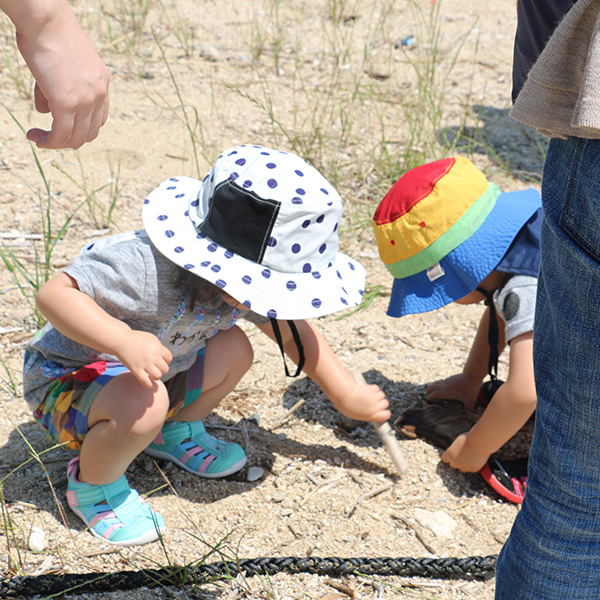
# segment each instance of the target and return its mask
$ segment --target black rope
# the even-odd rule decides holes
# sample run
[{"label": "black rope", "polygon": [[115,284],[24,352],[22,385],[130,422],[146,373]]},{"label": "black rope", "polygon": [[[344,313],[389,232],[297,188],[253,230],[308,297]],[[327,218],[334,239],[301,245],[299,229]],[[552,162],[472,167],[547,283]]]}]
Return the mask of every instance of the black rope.
[{"label": "black rope", "polygon": [[235,576],[244,570],[247,575],[272,575],[279,572],[295,573],[307,573],[331,576],[358,574],[373,576],[415,576],[446,579],[488,579],[495,573],[497,554],[484,557],[452,558],[368,558],[266,557],[251,559],[242,559],[237,562],[218,562],[180,568],[172,567],[166,568],[100,573],[68,574],[49,574],[31,577],[0,578],[0,598],[24,597],[39,594],[51,594],[105,592],[138,588],[144,586],[151,588],[162,586],[177,586],[208,583],[216,580]]}]

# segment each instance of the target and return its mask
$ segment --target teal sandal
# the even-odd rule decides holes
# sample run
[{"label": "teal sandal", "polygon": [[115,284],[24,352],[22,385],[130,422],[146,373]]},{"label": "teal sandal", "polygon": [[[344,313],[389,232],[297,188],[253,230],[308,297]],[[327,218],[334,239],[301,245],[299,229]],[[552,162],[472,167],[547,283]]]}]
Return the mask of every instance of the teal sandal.
[{"label": "teal sandal", "polygon": [[112,483],[104,485],[95,485],[78,481],[78,477],[80,457],[76,457],[70,461],[68,468],[68,482],[67,501],[72,511],[83,520],[93,535],[109,543],[124,546],[145,544],[157,540],[164,530],[165,525],[161,516],[157,513],[139,496],[138,492],[130,488],[125,475]]},{"label": "teal sandal", "polygon": [[246,465],[247,457],[242,447],[238,444],[218,440],[207,433],[202,421],[188,422],[173,421],[165,424],[156,439],[144,450],[148,455],[173,462],[182,468],[198,476],[208,478],[216,478],[225,477],[240,470]]}]

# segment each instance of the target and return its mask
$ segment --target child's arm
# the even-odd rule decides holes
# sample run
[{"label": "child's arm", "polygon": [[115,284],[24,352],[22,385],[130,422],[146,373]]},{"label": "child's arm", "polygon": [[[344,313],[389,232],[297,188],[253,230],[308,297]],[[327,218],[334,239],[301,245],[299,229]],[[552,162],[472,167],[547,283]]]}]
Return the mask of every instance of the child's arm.
[{"label": "child's arm", "polygon": [[510,345],[509,372],[507,380],[497,391],[480,419],[469,432],[458,437],[443,455],[442,460],[452,467],[465,472],[476,472],[483,467],[492,453],[496,451],[520,430],[535,410],[537,398],[535,388],[533,365],[533,333],[529,332],[513,338]]},{"label": "child's arm", "polygon": [[[449,399],[462,401],[468,411],[473,411],[483,380],[488,372],[489,347],[488,335],[490,311],[487,307],[482,317],[477,332],[462,373],[452,376],[448,378],[430,383],[427,387],[426,395],[427,399]],[[504,323],[503,319],[498,319],[499,329],[499,341],[498,352],[500,355],[504,347]]]},{"label": "child's arm", "polygon": [[[300,320],[294,322],[298,330],[304,350],[305,358],[305,364],[303,370],[312,380],[316,382],[341,413],[350,418],[366,421],[383,422],[390,418],[391,414],[388,408],[389,403],[381,389],[376,385],[357,383],[339,361],[330,346],[319,332],[308,321]],[[279,321],[284,349],[287,355],[297,363],[298,359],[298,352],[289,327],[285,321]],[[257,326],[272,339],[275,340],[271,323]]]},{"label": "child's arm", "polygon": [[36,297],[36,302],[39,310],[57,330],[70,339],[104,353],[115,355],[138,379],[146,388],[151,388],[156,380],[168,372],[168,366],[172,359],[170,351],[152,334],[146,332],[133,330],[126,324],[105,312],[92,298],[80,291],[75,280],[65,273],[60,273],[48,281],[40,288]]}]

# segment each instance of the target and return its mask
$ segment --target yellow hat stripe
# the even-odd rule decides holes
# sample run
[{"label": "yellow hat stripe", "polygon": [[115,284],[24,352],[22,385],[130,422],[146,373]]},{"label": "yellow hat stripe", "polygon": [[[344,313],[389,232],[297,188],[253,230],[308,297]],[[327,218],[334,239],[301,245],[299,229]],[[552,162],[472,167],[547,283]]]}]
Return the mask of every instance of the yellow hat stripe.
[{"label": "yellow hat stripe", "polygon": [[500,195],[500,190],[495,186],[488,193],[484,194],[454,226],[425,249],[410,258],[386,265],[391,274],[396,278],[405,278],[430,268],[449,254],[462,243],[472,236],[480,227],[494,207],[497,199]]},{"label": "yellow hat stripe", "polygon": [[426,248],[452,228],[487,191],[489,185],[487,180],[481,172],[473,168],[465,168],[460,162],[449,173],[439,181],[430,194],[405,214],[391,222],[375,226],[375,232],[382,261],[387,264],[410,258]]}]

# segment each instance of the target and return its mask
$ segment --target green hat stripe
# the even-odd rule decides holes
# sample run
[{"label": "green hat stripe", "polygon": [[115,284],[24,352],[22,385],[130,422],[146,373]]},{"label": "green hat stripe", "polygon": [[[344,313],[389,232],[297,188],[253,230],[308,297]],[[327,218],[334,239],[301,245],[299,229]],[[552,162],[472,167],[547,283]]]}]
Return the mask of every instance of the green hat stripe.
[{"label": "green hat stripe", "polygon": [[495,205],[497,199],[501,193],[499,187],[493,183],[489,183],[488,188],[473,204],[458,221],[430,245],[411,257],[386,265],[391,274],[398,279],[405,278],[425,270],[434,265],[474,234],[483,223]]}]

